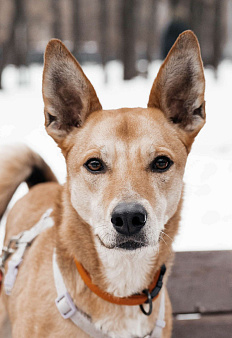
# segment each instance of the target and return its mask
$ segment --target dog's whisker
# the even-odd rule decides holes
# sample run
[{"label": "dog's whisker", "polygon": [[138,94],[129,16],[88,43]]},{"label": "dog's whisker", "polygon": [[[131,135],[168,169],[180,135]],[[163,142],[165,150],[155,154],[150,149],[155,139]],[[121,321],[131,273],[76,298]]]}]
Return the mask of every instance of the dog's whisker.
[{"label": "dog's whisker", "polygon": [[167,246],[170,253],[171,255],[172,252],[166,241],[164,240],[162,236],[160,237],[161,239],[165,244]]},{"label": "dog's whisker", "polygon": [[175,239],[172,238],[167,234],[163,231],[161,229],[161,233],[165,235],[172,241]]}]

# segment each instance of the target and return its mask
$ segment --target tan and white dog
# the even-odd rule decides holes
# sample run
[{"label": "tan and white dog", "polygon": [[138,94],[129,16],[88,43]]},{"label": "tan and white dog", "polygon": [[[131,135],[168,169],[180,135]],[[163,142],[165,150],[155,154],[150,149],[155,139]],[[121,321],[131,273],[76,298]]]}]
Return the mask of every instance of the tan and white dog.
[{"label": "tan and white dog", "polygon": [[[13,338],[42,337],[89,337],[86,333],[69,319],[63,319],[55,304],[57,295],[53,272],[53,253],[55,248],[58,266],[67,289],[75,305],[105,337],[147,337],[154,329],[161,302],[161,296],[154,300],[151,316],[144,315],[138,305],[134,306],[114,304],[101,298],[88,287],[78,272],[74,259],[78,261],[90,275],[93,284],[105,293],[119,299],[142,293],[152,282],[163,263],[168,267],[161,292],[165,293],[165,326],[162,331],[162,338],[171,337],[172,323],[172,311],[166,288],[167,277],[172,261],[172,241],[178,230],[183,194],[183,177],[186,161],[195,137],[205,123],[204,80],[203,68],[198,41],[190,30],[180,35],[161,67],[152,87],[147,108],[125,108],[114,110],[103,110],[95,91],[76,60],[59,40],[51,40],[46,48],[43,78],[43,93],[46,130],[62,150],[67,166],[67,182],[62,186],[58,184],[54,175],[42,159],[26,147],[11,151],[6,150],[1,162],[0,175],[0,217],[2,216],[16,188],[21,182],[26,181],[31,188],[28,194],[18,201],[10,212],[7,220],[5,246],[11,237],[34,226],[48,208],[53,208],[52,217],[55,225],[41,233],[27,250],[19,267],[17,277],[10,296],[6,295],[2,286],[0,310],[0,320],[4,322],[5,306],[11,322]],[[5,273],[8,268],[8,260],[5,266]]]}]

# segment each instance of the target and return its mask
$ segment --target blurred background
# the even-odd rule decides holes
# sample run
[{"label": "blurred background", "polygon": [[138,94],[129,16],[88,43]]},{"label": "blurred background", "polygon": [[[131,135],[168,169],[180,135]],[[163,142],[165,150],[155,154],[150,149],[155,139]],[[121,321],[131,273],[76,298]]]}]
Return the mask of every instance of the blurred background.
[{"label": "blurred background", "polygon": [[[212,66],[216,73],[220,60],[232,57],[232,6],[232,0],[112,0],[0,0],[0,88],[5,86],[2,82],[2,72],[9,63],[19,67],[43,62],[43,54],[46,44],[50,38],[57,38],[63,40],[81,63],[91,62],[99,64],[105,67],[108,62],[114,60],[120,60],[123,65],[123,76],[126,81],[138,75],[147,76],[148,66],[153,60],[164,58],[178,35],[186,29],[192,29],[197,35],[201,45],[202,55],[205,66]],[[20,82],[26,81],[22,73]],[[104,78],[107,80],[107,73]]]},{"label": "blurred background", "polygon": [[[43,55],[47,42],[52,38],[60,38],[77,58],[95,88],[104,109],[111,109],[123,107],[146,107],[151,87],[162,61],[180,33],[187,29],[193,29],[199,40],[205,69],[206,87],[206,103],[207,123],[197,137],[189,156],[184,177],[185,184],[184,204],[179,234],[174,242],[174,249],[178,251],[169,284],[173,310],[175,316],[173,338],[223,338],[231,336],[232,324],[232,207],[232,110],[231,106],[232,84],[232,0],[23,0],[0,0],[0,149],[11,143],[25,143],[41,154],[52,168],[61,183],[65,182],[66,172],[64,159],[53,140],[46,133],[44,127],[42,88]],[[26,185],[22,184],[17,191],[10,206],[27,191]],[[0,225],[0,252],[4,233],[5,217]]]}]

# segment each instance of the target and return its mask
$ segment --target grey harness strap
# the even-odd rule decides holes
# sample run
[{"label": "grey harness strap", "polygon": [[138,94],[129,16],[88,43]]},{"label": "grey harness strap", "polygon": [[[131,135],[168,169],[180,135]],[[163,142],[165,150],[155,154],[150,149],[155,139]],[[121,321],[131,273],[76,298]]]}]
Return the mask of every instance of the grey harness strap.
[{"label": "grey harness strap", "polygon": [[73,302],[72,299],[67,291],[64,281],[57,263],[55,250],[54,249],[53,258],[53,268],[55,284],[58,296],[55,301],[57,307],[61,315],[65,319],[71,319],[73,323],[86,333],[91,337],[96,338],[109,338],[108,335],[103,334],[103,332],[97,329],[91,321],[91,319],[77,308]]},{"label": "grey harness strap", "polygon": [[153,331],[150,336],[150,338],[161,338],[162,336],[162,331],[165,326],[166,326],[165,317],[165,290],[162,290],[160,297],[161,297],[160,304],[160,306],[158,316],[156,323],[156,325]]},{"label": "grey harness strap", "polygon": [[24,254],[27,248],[40,233],[54,225],[54,221],[50,216],[53,210],[49,208],[42,216],[40,220],[30,229],[22,232],[16,236],[11,238],[10,243],[15,243],[16,249],[13,254],[10,260],[9,260],[7,272],[5,276],[4,283],[4,287],[6,295],[10,295],[11,291],[13,288],[18,273],[18,269],[23,260]]},{"label": "grey harness strap", "polygon": [[[56,298],[55,302],[58,309],[61,315],[65,319],[71,319],[74,324],[80,328],[92,338],[109,338],[112,336],[105,334],[100,330],[96,328],[94,324],[89,317],[77,308],[68,292],[64,283],[63,278],[57,263],[55,250],[54,249],[53,258],[53,267],[54,279],[58,297]],[[144,338],[162,338],[162,331],[165,326],[165,320],[164,322],[165,314],[165,293],[166,292],[162,291],[161,296],[160,306],[158,316],[155,327],[151,334],[145,336]]]}]

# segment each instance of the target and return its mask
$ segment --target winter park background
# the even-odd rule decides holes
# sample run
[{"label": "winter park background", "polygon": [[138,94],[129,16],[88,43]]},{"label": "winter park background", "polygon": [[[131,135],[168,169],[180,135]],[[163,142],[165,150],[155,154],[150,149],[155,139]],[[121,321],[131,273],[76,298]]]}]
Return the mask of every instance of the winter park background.
[{"label": "winter park background", "polygon": [[[231,129],[232,119],[231,97],[232,93],[232,62],[225,60],[218,67],[217,80],[213,71],[205,68],[206,84],[206,106],[207,120],[206,124],[196,139],[188,159],[184,179],[186,184],[181,224],[179,234],[175,240],[173,248],[177,251],[206,250],[227,250],[232,248],[232,133]],[[61,183],[65,181],[66,171],[63,156],[53,140],[46,134],[44,126],[43,106],[41,89],[42,83],[42,66],[33,65],[20,71],[26,80],[24,85],[18,86],[19,70],[15,66],[9,65],[4,70],[2,78],[4,90],[0,91],[0,147],[7,144],[21,142],[25,143],[40,154],[52,168]],[[86,74],[94,86],[104,109],[141,106],[146,107],[151,86],[161,62],[156,60],[150,64],[147,79],[139,76],[127,82],[122,80],[123,65],[116,61],[107,63],[108,84],[104,80],[105,76],[100,65],[87,65],[83,67]],[[21,185],[13,199],[11,205],[27,191],[26,185]],[[3,237],[4,219],[0,231],[0,238],[2,243]]]}]

